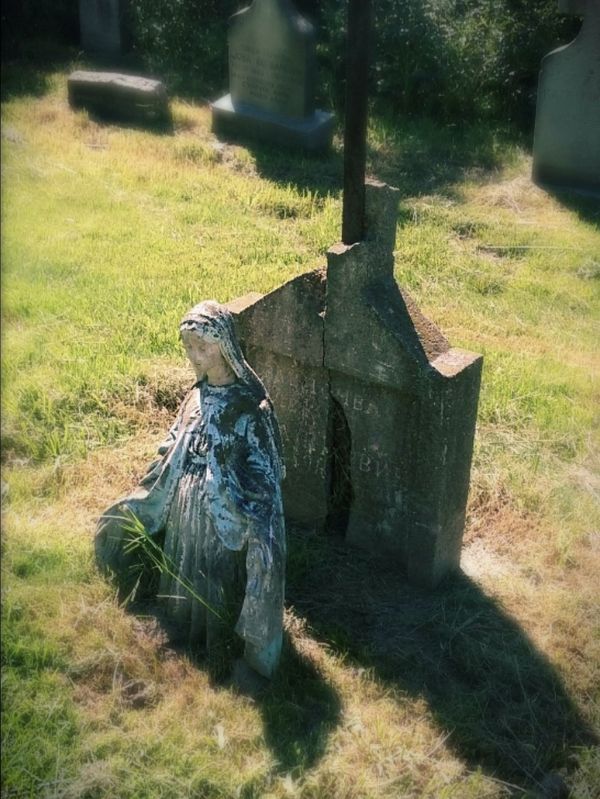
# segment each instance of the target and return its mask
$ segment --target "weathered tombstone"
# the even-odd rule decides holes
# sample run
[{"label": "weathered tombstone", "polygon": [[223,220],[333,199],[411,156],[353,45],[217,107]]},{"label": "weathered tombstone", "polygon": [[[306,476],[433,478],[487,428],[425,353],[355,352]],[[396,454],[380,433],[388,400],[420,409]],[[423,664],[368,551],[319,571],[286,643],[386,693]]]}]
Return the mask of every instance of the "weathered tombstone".
[{"label": "weathered tombstone", "polygon": [[84,50],[94,53],[107,56],[119,56],[124,50],[126,45],[127,33],[125,20],[126,0],[79,0],[80,30],[81,44]]},{"label": "weathered tombstone", "polygon": [[228,40],[230,92],[212,104],[213,131],[219,136],[246,137],[312,150],[326,148],[331,142],[333,127],[333,115],[314,108],[316,49],[314,27],[296,11],[290,0],[254,0],[251,6],[240,11],[231,18]]},{"label": "weathered tombstone", "polygon": [[422,315],[393,277],[398,191],[382,184],[369,183],[366,194],[365,239],[350,245],[338,243],[327,252],[327,268],[301,275],[262,298],[254,294],[231,303],[249,360],[268,384],[281,425],[288,476],[283,487],[286,516],[294,523],[342,531],[348,541],[405,565],[409,579],[430,587],[459,566],[482,364],[481,356],[451,347],[439,330]]},{"label": "weathered tombstone", "polygon": [[72,72],[68,79],[68,96],[70,106],[75,109],[84,108],[99,116],[111,119],[121,119],[139,122],[169,122],[170,114],[166,89],[163,82],[143,77],[109,72],[81,71]]},{"label": "weathered tombstone", "polygon": [[600,192],[600,0],[559,0],[560,10],[583,17],[583,23],[578,36],[573,42],[546,55],[542,62],[538,90],[533,155],[533,179],[539,184]]}]

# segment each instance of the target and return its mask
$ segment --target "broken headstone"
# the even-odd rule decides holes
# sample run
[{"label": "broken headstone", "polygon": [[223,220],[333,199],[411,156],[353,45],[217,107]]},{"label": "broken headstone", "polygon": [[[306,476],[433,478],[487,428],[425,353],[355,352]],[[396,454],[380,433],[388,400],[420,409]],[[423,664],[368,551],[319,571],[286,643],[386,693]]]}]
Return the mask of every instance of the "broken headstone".
[{"label": "broken headstone", "polygon": [[83,108],[100,117],[111,119],[120,119],[141,122],[167,122],[170,117],[168,98],[164,84],[160,81],[142,77],[109,72],[75,71],[68,77],[68,96],[70,106],[75,109]]},{"label": "broken headstone", "polygon": [[453,348],[434,324],[425,318],[393,278],[397,202],[398,192],[384,184],[367,184],[366,239],[351,245],[337,244],[328,251],[326,269],[303,274],[263,297],[251,295],[231,303],[250,362],[268,384],[281,425],[287,473],[284,489],[285,512],[292,523],[343,533],[347,541],[402,564],[412,581],[432,586],[459,566],[478,401],[482,359],[479,355]]}]

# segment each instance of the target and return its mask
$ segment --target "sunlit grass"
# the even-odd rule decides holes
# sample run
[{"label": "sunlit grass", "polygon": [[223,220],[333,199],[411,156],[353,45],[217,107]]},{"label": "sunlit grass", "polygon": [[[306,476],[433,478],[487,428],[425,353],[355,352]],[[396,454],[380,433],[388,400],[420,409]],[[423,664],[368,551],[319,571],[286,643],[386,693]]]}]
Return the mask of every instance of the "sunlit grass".
[{"label": "sunlit grass", "polygon": [[[438,595],[410,594],[404,605],[394,604],[403,584],[373,602],[375,622],[362,614],[381,582],[369,583],[358,562],[330,551],[326,541],[291,534],[286,659],[269,698],[259,703],[210,682],[202,665],[169,648],[152,621],[126,614],[93,563],[91,536],[98,513],[135,484],[167,427],[190,377],[176,336],[184,310],[205,297],[225,301],[252,291],[265,292],[324,261],[325,250],[340,237],[340,152],[316,161],[259,148],[223,146],[212,139],[208,109],[175,100],[173,135],[102,124],[67,108],[64,73],[49,76],[45,95],[15,97],[3,107],[3,421],[5,498],[3,552],[4,780],[8,796],[141,799],[196,797],[339,799],[418,797],[466,799],[535,796],[544,770],[563,769],[576,799],[589,799],[600,777],[597,752],[558,730],[557,715],[569,697],[589,724],[600,730],[597,573],[599,557],[598,352],[600,233],[590,213],[578,213],[530,184],[528,159],[516,140],[488,129],[440,130],[433,123],[373,121],[370,131],[369,169],[402,189],[396,253],[396,277],[455,345],[484,353],[485,361],[464,563],[472,587],[448,586]],[[327,595],[345,568],[348,587]],[[558,678],[542,677],[548,658]],[[556,736],[544,726],[552,712]],[[338,617],[326,615],[338,603]]]}]

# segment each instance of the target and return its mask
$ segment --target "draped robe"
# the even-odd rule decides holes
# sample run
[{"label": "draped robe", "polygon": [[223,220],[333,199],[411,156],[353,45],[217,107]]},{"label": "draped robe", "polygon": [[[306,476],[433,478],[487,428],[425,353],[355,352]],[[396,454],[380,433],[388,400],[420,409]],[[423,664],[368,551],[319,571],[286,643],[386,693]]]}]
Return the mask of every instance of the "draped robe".
[{"label": "draped robe", "polygon": [[245,659],[260,673],[270,677],[276,666],[281,649],[286,545],[280,485],[268,434],[268,404],[259,402],[248,387],[240,382],[218,387],[201,380],[186,397],[166,440],[159,447],[157,460],[153,462],[135,491],[108,509],[100,519],[96,539],[97,559],[104,570],[115,573],[125,584],[136,555],[126,549],[128,518],[136,517],[151,537],[164,532],[164,551],[169,569],[161,573],[159,593],[170,615],[188,630],[190,643],[210,649],[217,623],[232,606],[227,597],[235,596],[240,576],[240,557],[245,561],[243,599],[234,630],[245,642]]}]

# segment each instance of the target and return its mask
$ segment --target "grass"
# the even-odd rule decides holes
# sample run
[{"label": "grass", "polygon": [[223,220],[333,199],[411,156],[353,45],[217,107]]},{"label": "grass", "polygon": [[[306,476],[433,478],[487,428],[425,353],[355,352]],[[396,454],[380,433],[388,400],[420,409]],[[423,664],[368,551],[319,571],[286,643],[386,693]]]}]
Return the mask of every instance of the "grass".
[{"label": "grass", "polygon": [[331,540],[290,531],[285,659],[270,691],[260,702],[212,683],[203,665],[170,645],[152,617],[127,613],[95,568],[92,555],[94,519],[144,472],[190,378],[177,339],[177,324],[184,311],[202,298],[230,299],[251,291],[267,292],[285,280],[323,263],[325,250],[340,237],[340,149],[319,160],[215,142],[207,108],[173,100],[173,134],[103,124],[67,108],[64,71],[16,81],[3,106],[3,479],[7,487],[3,505],[3,796],[59,799],[203,797],[341,799],[414,797],[452,799],[551,796],[552,780],[563,779],[576,799],[593,799],[600,777],[597,738],[600,731],[600,629],[596,583],[600,554],[597,399],[600,239],[598,210],[581,199],[552,197],[529,183],[530,162],[522,143],[505,132],[482,128],[442,130],[429,122],[374,120],[369,131],[369,170],[402,189],[395,262],[397,278],[455,345],[483,352],[485,364],[462,575],[431,594],[410,588],[398,574]]}]

